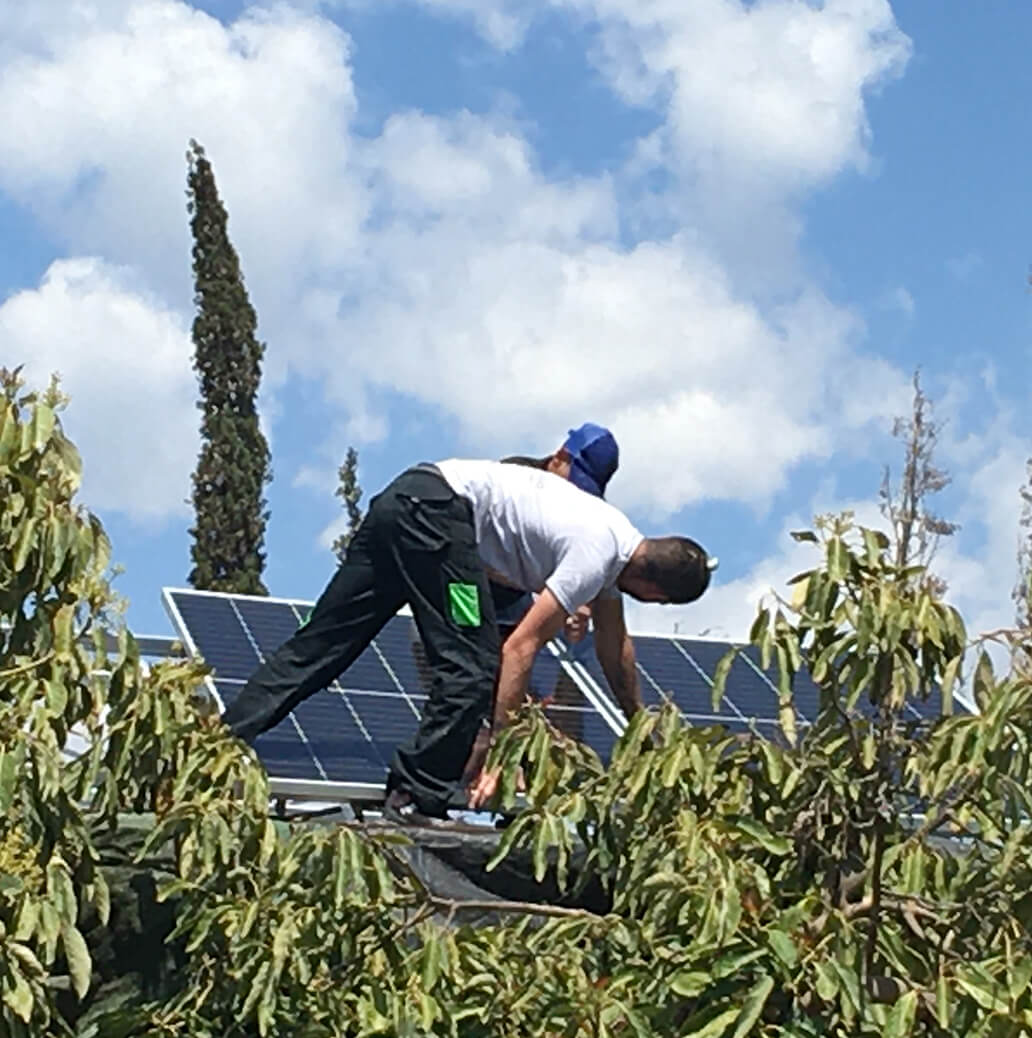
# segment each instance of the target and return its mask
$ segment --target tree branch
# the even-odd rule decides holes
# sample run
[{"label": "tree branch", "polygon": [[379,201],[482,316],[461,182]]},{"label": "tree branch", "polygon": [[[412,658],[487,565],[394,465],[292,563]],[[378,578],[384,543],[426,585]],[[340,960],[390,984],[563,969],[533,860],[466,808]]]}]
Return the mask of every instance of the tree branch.
[{"label": "tree branch", "polygon": [[38,659],[32,660],[25,664],[4,671],[0,671],[0,681],[5,681],[20,674],[27,673],[49,662],[57,654],[52,650]]},{"label": "tree branch", "polygon": [[586,920],[597,921],[605,918],[585,909],[574,908],[529,902],[502,900],[455,900],[429,895],[428,902],[437,909],[448,913],[449,919],[459,912],[469,911],[500,912],[509,914],[534,915],[547,917],[580,918]]},{"label": "tree branch", "polygon": [[864,983],[862,991],[870,991],[872,983],[874,959],[877,946],[877,937],[880,919],[882,875],[882,868],[885,846],[884,826],[879,823],[875,832],[874,858],[871,869],[872,888],[869,897],[871,904],[870,924],[867,936],[864,957]]}]

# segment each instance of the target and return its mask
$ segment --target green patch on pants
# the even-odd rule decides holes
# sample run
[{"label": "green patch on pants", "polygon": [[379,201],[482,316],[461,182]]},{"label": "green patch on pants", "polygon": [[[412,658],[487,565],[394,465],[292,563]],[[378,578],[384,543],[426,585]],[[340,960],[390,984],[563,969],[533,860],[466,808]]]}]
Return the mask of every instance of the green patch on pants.
[{"label": "green patch on pants", "polygon": [[459,626],[478,627],[481,622],[481,618],[478,589],[476,585],[461,583],[449,583],[448,588],[449,605],[453,621]]}]

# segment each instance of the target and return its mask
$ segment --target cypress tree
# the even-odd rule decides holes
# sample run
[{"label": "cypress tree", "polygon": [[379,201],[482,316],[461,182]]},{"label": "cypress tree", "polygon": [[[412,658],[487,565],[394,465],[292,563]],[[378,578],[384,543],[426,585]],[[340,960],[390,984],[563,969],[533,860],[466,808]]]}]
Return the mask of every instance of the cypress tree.
[{"label": "cypress tree", "polygon": [[196,314],[193,326],[194,366],[199,378],[202,446],[192,484],[196,523],[191,529],[193,566],[188,579],[193,588],[239,593],[268,594],[261,578],[265,560],[263,548],[268,513],[262,490],[271,477],[269,446],[260,428],[256,404],[264,346],[256,337],[256,315],[247,295],[237,254],[228,237],[226,211],[219,196],[213,171],[201,145],[191,139],[188,155],[188,210],[194,242],[192,250]]}]

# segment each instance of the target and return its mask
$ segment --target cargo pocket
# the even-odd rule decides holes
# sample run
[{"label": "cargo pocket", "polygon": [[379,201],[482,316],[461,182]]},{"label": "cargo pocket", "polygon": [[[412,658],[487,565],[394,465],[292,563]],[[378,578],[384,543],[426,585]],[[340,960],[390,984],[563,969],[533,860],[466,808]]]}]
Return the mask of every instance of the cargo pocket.
[{"label": "cargo pocket", "polygon": [[479,627],[481,623],[480,595],[477,585],[473,584],[457,582],[449,582],[447,586],[449,608],[452,621],[458,626],[465,627]]}]

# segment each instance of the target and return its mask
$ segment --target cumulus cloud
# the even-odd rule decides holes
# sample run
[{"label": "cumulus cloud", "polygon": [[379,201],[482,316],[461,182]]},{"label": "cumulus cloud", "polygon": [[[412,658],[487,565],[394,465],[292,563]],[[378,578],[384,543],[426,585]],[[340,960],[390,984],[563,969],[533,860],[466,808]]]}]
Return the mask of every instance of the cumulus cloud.
[{"label": "cumulus cloud", "polygon": [[804,458],[827,457],[848,433],[886,415],[906,388],[890,365],[870,361],[855,349],[863,327],[856,317],[807,285],[773,307],[762,308],[738,288],[727,269],[690,232],[626,247],[615,237],[619,204],[608,178],[547,181],[535,167],[525,140],[483,118],[432,119],[413,113],[393,119],[364,155],[388,204],[384,226],[370,235],[365,287],[341,311],[336,332],[317,341],[376,342],[379,348],[336,360],[332,349],[313,352],[330,393],[351,394],[356,371],[457,416],[472,450],[511,450],[515,441],[546,449],[565,422],[587,418],[612,424],[624,448],[621,504],[663,516],[703,497],[736,499],[762,505],[781,487],[791,467]]},{"label": "cumulus cloud", "polygon": [[[382,389],[400,393],[455,421],[464,449],[478,453],[552,448],[569,423],[589,419],[612,424],[624,449],[616,503],[656,523],[699,499],[735,500],[763,509],[801,462],[866,452],[871,433],[908,408],[908,381],[893,365],[867,352],[861,315],[826,296],[797,260],[798,200],[847,168],[868,169],[873,151],[865,101],[903,69],[911,49],[885,1],[553,0],[555,10],[583,19],[598,72],[625,103],[653,107],[662,118],[625,167],[594,176],[547,176],[523,129],[501,114],[396,112],[373,138],[358,135],[348,36],[312,3],[249,8],[225,23],[179,0],[90,0],[70,6],[54,1],[0,7],[0,108],[9,144],[0,155],[0,191],[33,213],[72,259],[56,260],[40,283],[0,304],[5,355],[26,358],[36,382],[58,368],[76,401],[67,421],[88,457],[89,501],[145,521],[182,512],[196,450],[195,388],[189,364],[189,239],[183,198],[186,141],[196,136],[212,158],[268,350],[265,383],[273,392],[295,373],[314,380],[337,410],[348,441],[388,436],[385,416],[369,404]],[[1007,622],[1023,451],[1003,417],[994,427],[947,445],[956,464],[964,535],[943,545],[938,564],[975,630]],[[635,611],[638,626],[743,635],[761,595],[813,561],[786,533],[807,517],[788,518],[777,549],[725,583],[729,559],[703,603],[685,609]],[[512,50],[544,6],[527,0],[420,0],[429,9],[472,20],[493,46]],[[283,476],[297,486],[329,486],[315,463]],[[978,261],[969,254],[948,265],[962,279]],[[645,176],[659,167],[665,188],[644,192]],[[891,301],[906,313],[914,303],[901,287]],[[833,492],[813,499],[813,511],[836,506]]]},{"label": "cumulus cloud", "polygon": [[[525,0],[476,0],[474,21],[489,41],[488,19],[496,18],[525,31],[533,15],[550,8],[578,19],[591,38],[590,57],[613,91],[628,104],[660,110],[665,117],[656,131],[638,142],[634,161],[625,168],[630,193],[641,195],[639,216],[664,225],[687,225],[705,232],[724,263],[734,264],[755,292],[784,291],[797,265],[791,249],[803,229],[795,204],[807,191],[824,184],[845,169],[872,169],[866,97],[902,73],[911,53],[911,41],[898,27],[888,0],[767,0],[763,3],[730,0],[560,0],[534,5]],[[461,13],[467,9],[466,0],[420,0],[432,9]],[[669,188],[657,195],[647,176],[659,172]]]},{"label": "cumulus cloud", "polygon": [[744,641],[761,602],[775,593],[785,596],[791,593],[786,582],[796,574],[812,568],[820,561],[813,544],[795,541],[790,535],[793,530],[813,529],[813,517],[820,514],[836,514],[851,510],[858,524],[884,530],[886,525],[874,500],[847,500],[824,489],[812,499],[807,511],[796,511],[784,517],[770,553],[759,558],[741,576],[725,577],[726,568],[722,562],[704,596],[695,603],[682,606],[664,606],[627,602],[628,624],[632,631],[656,633],[676,633]]},{"label": "cumulus cloud", "polygon": [[889,4],[883,0],[830,0],[820,5],[787,0],[756,4],[719,0],[685,4],[670,0],[642,4],[613,0],[581,0],[581,4],[603,19],[603,51],[598,64],[628,100],[643,102],[661,91],[668,94],[670,140],[683,160],[704,175],[739,175],[752,184],[792,188],[824,180],[846,165],[863,165],[869,133],[863,98],[864,91],[901,70],[909,54],[909,41],[897,27]]},{"label": "cumulus cloud", "polygon": [[180,316],[134,286],[132,274],[95,258],[54,261],[37,288],[16,293],[0,305],[0,340],[7,363],[25,365],[24,375],[33,386],[42,387],[56,371],[73,402],[65,416],[65,425],[85,456],[84,496],[92,508],[116,508],[143,522],[185,513],[190,474],[197,452],[197,417],[189,332]]},{"label": "cumulus cloud", "polygon": [[[902,72],[911,52],[910,41],[897,25],[888,0],[825,0],[816,4],[794,0],[769,0],[761,4],[730,0],[551,0],[551,7],[579,13],[596,34],[594,63],[629,104],[665,103],[669,116],[664,131],[681,158],[696,172],[740,176],[757,185],[795,186],[828,178],[846,165],[864,166],[870,134],[863,94]],[[488,39],[511,48],[514,33],[525,31],[539,5],[517,0],[424,0],[424,6],[472,17]]]},{"label": "cumulus cloud", "polygon": [[[535,14],[540,12],[541,6],[530,0],[415,0],[422,6],[437,13],[471,20],[484,38],[499,50],[509,51],[521,44]],[[341,0],[345,5],[353,9],[369,8],[374,4],[383,6],[384,0]]]},{"label": "cumulus cloud", "polygon": [[[822,7],[777,0],[762,5],[578,0],[571,7],[598,25],[596,62],[616,92],[632,103],[657,105],[666,117],[651,154],[675,176],[681,229],[649,240],[627,240],[624,229],[637,204],[626,192],[628,170],[590,177],[547,177],[525,135],[502,116],[395,114],[372,140],[352,132],[357,109],[346,33],[309,9],[249,8],[228,25],[178,0],[92,0],[62,22],[59,5],[44,3],[4,25],[21,45],[0,74],[0,111],[13,143],[0,157],[0,189],[35,212],[67,248],[130,266],[156,301],[152,316],[189,310],[189,241],[183,204],[185,140],[200,138],[212,158],[268,350],[265,383],[273,391],[293,372],[318,381],[333,404],[354,417],[369,414],[367,390],[399,391],[453,418],[469,450],[549,447],[567,423],[588,418],[613,424],[626,448],[620,504],[660,518],[705,496],[765,505],[801,460],[826,458],[884,415],[905,384],[893,368],[864,354],[862,321],[797,272],[765,296],[749,274],[764,237],[780,268],[792,268],[791,242],[781,232],[794,193],[864,159],[868,134],[863,95],[903,63],[907,47],[884,2],[831,0]],[[530,5],[450,1],[432,6],[474,19],[497,46],[513,46],[534,15]],[[712,225],[713,190],[730,200],[745,181],[764,188],[736,218],[749,242],[738,250]],[[176,450],[192,453],[192,432]]]},{"label": "cumulus cloud", "polygon": [[[95,257],[55,264],[41,288],[8,301],[8,312],[24,313],[39,296],[60,296],[62,320],[79,336],[73,345],[63,339],[60,321],[40,319],[23,325],[21,348],[68,372],[104,365],[123,302],[131,298],[139,350],[132,355],[133,393],[166,385],[166,354],[148,349],[148,328],[187,327],[191,318],[190,239],[185,203],[186,145],[191,136],[201,140],[212,159],[251,296],[259,313],[259,335],[267,340],[264,416],[280,412],[274,391],[287,376],[295,343],[307,341],[313,321],[300,304],[300,285],[315,299],[322,270],[340,270],[340,256],[354,253],[366,212],[361,179],[349,172],[354,147],[349,124],[355,112],[347,36],[331,22],[289,8],[249,9],[229,26],[185,3],[168,0],[96,0],[68,9],[54,2],[2,9],[0,35],[6,41],[0,66],[0,114],[11,136],[0,157],[0,191],[32,213],[68,253]],[[121,415],[127,439],[113,457],[99,453],[110,476],[92,481],[91,503],[144,517],[182,513],[184,459],[196,456],[196,410],[177,381],[169,382],[168,407],[118,406],[97,381],[77,395],[71,420],[93,431],[105,429],[113,413]],[[154,448],[153,458],[176,458],[163,477],[156,466],[146,466],[148,479],[161,479],[161,489],[124,477]],[[105,437],[87,433],[83,446],[106,445]],[[188,340],[181,357],[190,371]],[[115,371],[110,384],[126,387]],[[133,338],[120,336],[131,351]]]},{"label": "cumulus cloud", "polygon": [[983,435],[978,458],[961,476],[965,489],[956,517],[965,535],[943,540],[935,563],[950,585],[950,593],[963,608],[970,633],[977,634],[1012,625],[1015,613],[1011,594],[1016,581],[1020,506],[1019,489],[1024,481],[1028,447],[1014,434],[1009,422],[998,422]]},{"label": "cumulus cloud", "polygon": [[[971,638],[1011,625],[1015,614],[1010,595],[1017,573],[1016,556],[1019,507],[1018,489],[1024,477],[1025,459],[1019,445],[1007,434],[1000,443],[987,440],[980,465],[959,474],[965,490],[949,518],[961,521],[960,533],[941,540],[932,561],[932,570],[947,582],[947,599],[961,611]],[[787,580],[818,563],[813,545],[793,541],[790,531],[812,527],[812,515],[852,511],[859,524],[888,532],[887,524],[874,499],[850,500],[824,492],[813,499],[809,511],[786,517],[772,551],[752,564],[744,574],[724,580],[719,568],[711,587],[700,601],[686,606],[659,606],[628,602],[628,620],[631,631],[745,639],[760,603],[774,592],[788,595]]]},{"label": "cumulus cloud", "polygon": [[63,24],[64,12],[44,3],[33,25],[47,47],[28,47],[8,62],[0,75],[0,116],[10,136],[0,158],[0,190],[32,210],[69,249],[100,253],[110,260],[139,267],[153,287],[172,294],[181,307],[189,303],[189,233],[185,210],[186,143],[192,136],[207,147],[231,215],[230,230],[256,295],[272,300],[354,246],[365,211],[359,182],[346,174],[354,144],[348,128],[356,110],[346,35],[331,22],[283,7],[248,9],[230,25],[177,0],[112,0],[73,8],[74,33]]},{"label": "cumulus cloud", "polygon": [[[939,541],[930,566],[947,584],[946,598],[964,617],[970,640],[1013,624],[1015,614],[1011,594],[1016,578],[1020,509],[1019,488],[1026,479],[1027,444],[1014,434],[1013,416],[1002,410],[975,434],[958,437],[944,436],[940,443],[937,462],[952,472],[955,481],[942,502],[931,500],[929,505],[960,525],[958,532]],[[851,511],[859,524],[889,532],[874,496],[848,499],[829,485],[812,498],[808,508],[785,517],[772,550],[752,563],[744,574],[725,578],[722,565],[705,597],[688,606],[659,606],[628,602],[628,623],[632,632],[696,634],[744,641],[761,601],[774,592],[788,594],[787,580],[818,563],[813,545],[793,541],[791,530],[811,528],[813,515]],[[991,643],[988,647],[998,666],[1006,664],[1006,654]]]}]

